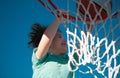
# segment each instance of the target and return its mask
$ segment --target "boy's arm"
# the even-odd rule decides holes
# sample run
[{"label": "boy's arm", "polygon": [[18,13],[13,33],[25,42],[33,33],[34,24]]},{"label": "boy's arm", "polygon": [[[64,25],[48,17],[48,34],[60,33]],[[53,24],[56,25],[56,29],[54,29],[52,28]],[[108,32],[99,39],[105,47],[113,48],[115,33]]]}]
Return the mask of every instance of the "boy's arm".
[{"label": "boy's arm", "polygon": [[43,34],[43,35],[40,42],[39,43],[38,48],[36,53],[36,57],[39,58],[43,57],[48,51],[52,41],[56,33],[60,22],[58,18],[56,18],[51,25],[47,27],[47,28]]},{"label": "boy's arm", "polygon": [[64,20],[64,21],[67,20],[63,18],[64,15],[68,15],[66,11],[64,11],[60,10],[57,17],[57,14],[56,17],[58,18],[55,19],[51,25],[47,27],[47,28],[43,34],[43,35],[39,43],[38,48],[36,52],[36,57],[39,58],[43,57],[48,51],[51,44],[53,40],[53,39],[55,36],[58,29],[59,24]]}]

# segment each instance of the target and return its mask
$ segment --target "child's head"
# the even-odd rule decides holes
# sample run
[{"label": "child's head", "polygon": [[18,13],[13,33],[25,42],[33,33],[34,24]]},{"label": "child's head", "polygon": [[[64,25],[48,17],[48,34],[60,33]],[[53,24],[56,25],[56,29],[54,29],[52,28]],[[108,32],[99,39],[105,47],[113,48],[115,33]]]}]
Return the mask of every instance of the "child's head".
[{"label": "child's head", "polygon": [[63,37],[62,33],[58,31],[55,36],[52,42],[50,47],[50,51],[57,54],[64,54],[66,51],[67,47],[66,42]]},{"label": "child's head", "polygon": [[[32,33],[31,31],[29,35],[30,39],[30,42],[29,40],[28,45],[32,45],[33,48],[37,48],[41,39],[41,38],[43,34],[46,29],[46,27],[41,25],[37,23],[35,24],[33,24],[32,27]],[[57,54],[64,54],[66,51],[66,42],[63,37],[62,33],[59,31],[58,30],[52,42],[49,50],[51,50],[49,51]]]}]

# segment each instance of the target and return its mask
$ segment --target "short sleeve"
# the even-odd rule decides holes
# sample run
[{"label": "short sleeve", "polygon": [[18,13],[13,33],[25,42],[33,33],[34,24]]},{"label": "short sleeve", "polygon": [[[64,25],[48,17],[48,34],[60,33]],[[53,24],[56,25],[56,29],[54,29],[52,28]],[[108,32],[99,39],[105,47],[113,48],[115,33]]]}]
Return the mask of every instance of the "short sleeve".
[{"label": "short sleeve", "polygon": [[48,53],[44,56],[41,58],[37,58],[35,54],[37,50],[37,49],[36,47],[33,51],[32,60],[33,65],[38,66],[40,64],[45,63],[45,61],[46,61],[48,57]]}]

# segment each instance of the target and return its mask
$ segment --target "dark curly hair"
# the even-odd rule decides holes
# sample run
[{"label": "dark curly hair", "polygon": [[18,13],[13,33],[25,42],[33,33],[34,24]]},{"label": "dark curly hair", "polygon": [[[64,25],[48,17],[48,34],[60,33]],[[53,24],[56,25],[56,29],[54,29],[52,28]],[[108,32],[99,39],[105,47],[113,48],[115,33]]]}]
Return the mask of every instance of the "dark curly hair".
[{"label": "dark curly hair", "polygon": [[47,27],[42,25],[38,23],[36,23],[32,25],[31,30],[32,30],[29,34],[30,42],[29,40],[28,45],[30,45],[34,48],[38,47],[39,43],[44,32]]}]

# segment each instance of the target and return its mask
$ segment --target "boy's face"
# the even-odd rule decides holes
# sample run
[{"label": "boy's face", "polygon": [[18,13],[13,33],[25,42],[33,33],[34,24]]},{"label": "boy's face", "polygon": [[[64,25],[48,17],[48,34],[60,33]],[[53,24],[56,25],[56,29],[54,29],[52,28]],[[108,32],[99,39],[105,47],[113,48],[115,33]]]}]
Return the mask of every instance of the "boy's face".
[{"label": "boy's face", "polygon": [[58,32],[57,32],[53,40],[53,45],[55,50],[56,49],[58,53],[63,54],[65,53],[67,49],[67,45],[66,42],[63,37],[62,33]]}]

